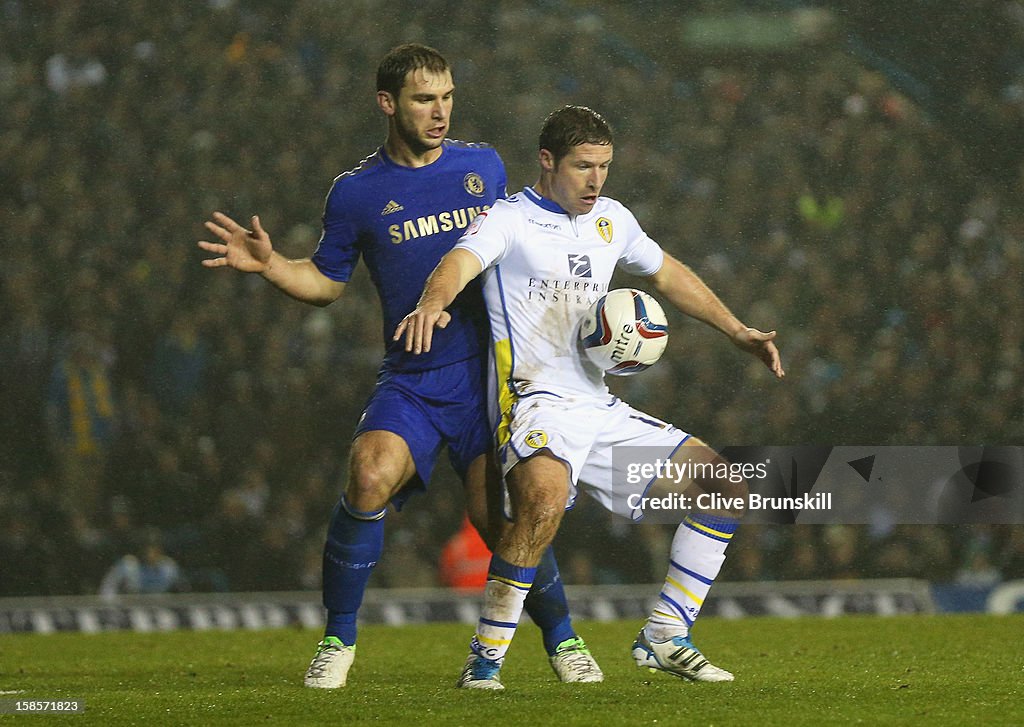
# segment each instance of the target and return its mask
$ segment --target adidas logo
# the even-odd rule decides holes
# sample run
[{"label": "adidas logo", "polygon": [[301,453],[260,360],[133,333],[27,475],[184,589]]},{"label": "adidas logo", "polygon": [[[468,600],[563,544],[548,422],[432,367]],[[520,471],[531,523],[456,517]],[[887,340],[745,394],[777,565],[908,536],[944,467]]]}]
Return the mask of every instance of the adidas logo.
[{"label": "adidas logo", "polygon": [[381,216],[385,216],[403,210],[404,208],[401,204],[391,199],[381,212]]}]

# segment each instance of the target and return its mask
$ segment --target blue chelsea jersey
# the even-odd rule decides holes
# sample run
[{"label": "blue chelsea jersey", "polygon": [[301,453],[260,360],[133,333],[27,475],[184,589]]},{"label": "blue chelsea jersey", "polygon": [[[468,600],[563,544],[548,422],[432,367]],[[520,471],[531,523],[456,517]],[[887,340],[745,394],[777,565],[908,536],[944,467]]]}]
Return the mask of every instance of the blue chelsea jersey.
[{"label": "blue chelsea jersey", "polygon": [[326,200],[321,239],[311,260],[330,279],[347,283],[360,256],[364,259],[381,301],[383,316],[383,336],[386,350],[382,371],[417,371],[436,368],[481,354],[486,350],[487,322],[478,280],[472,282],[448,309],[453,318],[445,329],[435,329],[431,351],[417,356],[404,352],[404,340],[391,341],[395,329],[403,317],[414,309],[426,280],[443,255],[452,248],[476,215],[506,195],[506,174],[500,156],[490,145],[445,139],[440,157],[428,166],[413,168],[395,164],[381,147],[354,169],[336,178]]}]

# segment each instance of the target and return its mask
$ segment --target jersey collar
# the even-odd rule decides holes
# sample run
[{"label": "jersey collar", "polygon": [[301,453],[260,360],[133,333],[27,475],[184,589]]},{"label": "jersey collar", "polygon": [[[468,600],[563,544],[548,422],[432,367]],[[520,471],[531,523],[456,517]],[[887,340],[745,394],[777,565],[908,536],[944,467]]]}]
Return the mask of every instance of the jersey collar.
[{"label": "jersey collar", "polygon": [[526,186],[523,190],[524,195],[531,201],[538,206],[548,211],[558,214],[564,214],[571,217],[568,212],[555,202],[539,195],[532,187]]},{"label": "jersey collar", "polygon": [[441,148],[441,154],[432,162],[422,167],[411,167],[401,164],[390,157],[387,152],[383,143],[378,149],[379,155],[386,165],[395,169],[415,172],[420,169],[435,168],[447,155],[449,143],[449,139],[444,138]]}]

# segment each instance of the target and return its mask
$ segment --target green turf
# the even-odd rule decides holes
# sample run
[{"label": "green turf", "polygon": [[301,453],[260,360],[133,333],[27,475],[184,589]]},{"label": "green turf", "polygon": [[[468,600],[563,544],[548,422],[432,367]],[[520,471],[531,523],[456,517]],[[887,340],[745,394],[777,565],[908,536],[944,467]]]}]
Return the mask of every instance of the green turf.
[{"label": "green turf", "polygon": [[939,616],[886,618],[702,620],[694,640],[713,661],[737,673],[732,684],[692,684],[634,668],[627,650],[639,622],[577,624],[606,673],[605,684],[563,686],[554,680],[533,626],[523,626],[502,673],[505,693],[453,689],[473,629],[465,625],[436,625],[398,628],[364,627],[348,688],[334,691],[302,689],[301,678],[319,635],[313,631],[205,632],[20,635],[0,636],[0,690],[26,690],[17,698],[84,698],[87,714],[61,716],[0,716],[1,721],[118,725],[137,724],[240,725],[274,724],[536,725],[817,725],[839,723],[890,724],[949,723],[1024,725],[1024,616]]}]

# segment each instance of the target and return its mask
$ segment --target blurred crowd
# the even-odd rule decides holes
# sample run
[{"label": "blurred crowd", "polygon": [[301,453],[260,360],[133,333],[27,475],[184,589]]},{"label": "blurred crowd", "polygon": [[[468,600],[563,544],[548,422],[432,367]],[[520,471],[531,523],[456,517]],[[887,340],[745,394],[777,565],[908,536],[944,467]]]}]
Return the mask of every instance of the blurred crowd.
[{"label": "blurred crowd", "polygon": [[[411,39],[435,45],[452,60],[458,89],[452,136],[493,142],[507,162],[511,191],[534,181],[536,135],[546,114],[563,103],[584,103],[604,113],[617,130],[616,158],[606,193],[630,205],[649,234],[694,268],[749,325],[776,330],[789,377],[781,385],[713,332],[672,315],[673,341],[664,360],[641,376],[611,383],[629,402],[718,446],[808,444],[940,445],[1015,444],[1024,434],[1024,230],[1024,174],[998,180],[960,140],[828,38],[771,53],[680,54],[673,3],[645,3],[647,27],[633,31],[601,3],[441,0],[396,3],[257,0],[170,0],[157,4],[0,0],[0,312],[0,596],[130,591],[317,589],[325,524],[343,486],[348,445],[381,356],[381,320],[371,283],[361,269],[340,302],[321,310],[290,301],[259,278],[200,267],[202,222],[215,209],[244,220],[257,212],[282,254],[299,257],[313,252],[329,182],[375,149],[386,130],[373,101],[376,62],[392,46]],[[902,526],[881,522],[866,526],[751,526],[736,538],[724,579],[918,577],[977,584],[1024,577],[1024,526]],[[557,547],[569,583],[658,582],[670,530],[623,524],[583,501],[567,519]],[[385,558],[370,585],[437,585],[442,548],[463,522],[460,487],[445,467],[426,495],[389,517]],[[1012,128],[1024,119],[1024,67],[1005,85],[975,99]]]}]

